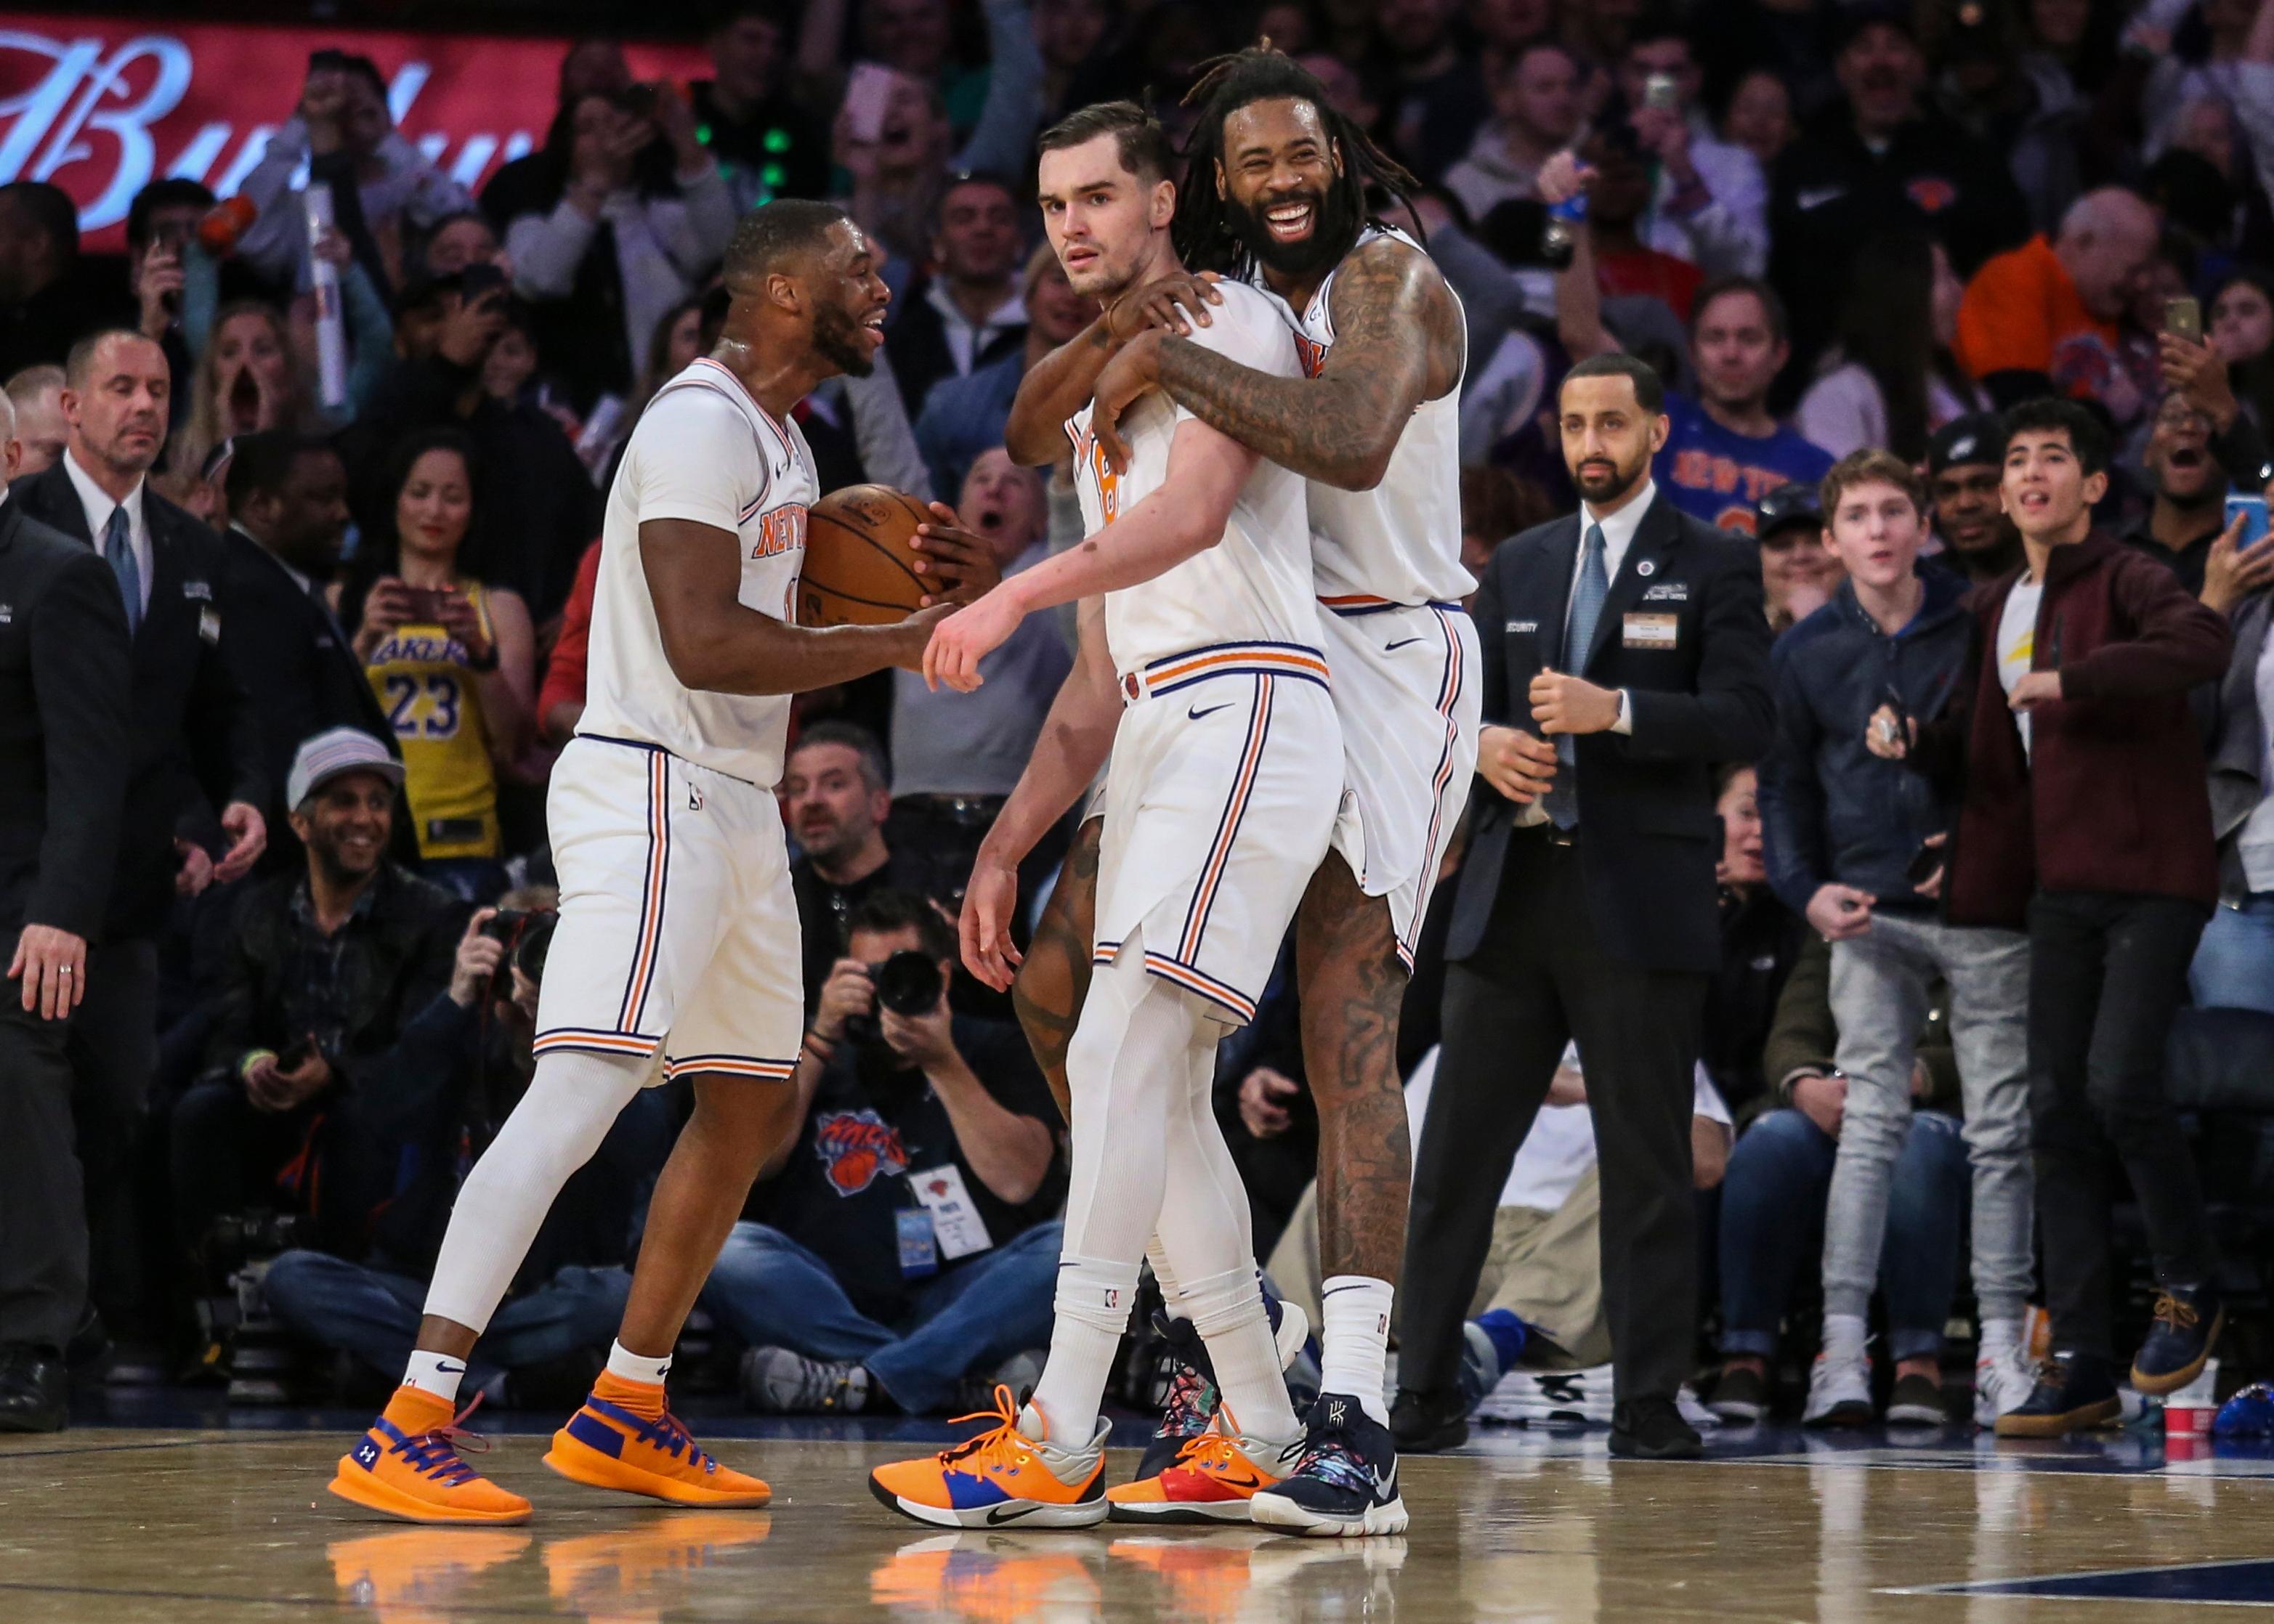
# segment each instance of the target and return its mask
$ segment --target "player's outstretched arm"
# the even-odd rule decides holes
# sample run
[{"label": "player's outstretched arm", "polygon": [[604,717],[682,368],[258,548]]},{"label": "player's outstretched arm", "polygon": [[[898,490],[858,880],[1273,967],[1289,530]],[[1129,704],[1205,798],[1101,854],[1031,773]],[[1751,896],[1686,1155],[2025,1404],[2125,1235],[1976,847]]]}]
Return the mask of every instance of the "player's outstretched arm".
[{"label": "player's outstretched arm", "polygon": [[1427,256],[1391,238],[1381,237],[1358,250],[1337,274],[1331,297],[1336,340],[1319,377],[1284,377],[1255,370],[1190,340],[1148,332],[1125,346],[1097,386],[1093,430],[1107,440],[1103,423],[1149,386],[1156,386],[1195,416],[1267,458],[1302,476],[1344,489],[1364,490],[1379,484],[1415,407],[1452,388],[1458,376],[1463,334],[1458,307]]},{"label": "player's outstretched arm", "polygon": [[978,661],[1004,642],[1027,613],[1148,582],[1218,542],[1235,500],[1259,461],[1256,453],[1197,420],[1186,418],[1175,430],[1162,486],[1097,533],[1004,583],[941,625],[924,653],[924,673],[930,684],[968,692],[980,683]]},{"label": "player's outstretched arm", "polygon": [[741,542],[734,533],[689,519],[657,519],[638,526],[642,560],[666,659],[681,683],[692,689],[743,695],[787,695],[848,681],[892,665],[921,670],[923,648],[933,626],[954,611],[952,603],[919,612],[894,626],[812,628],[786,623],[740,605]]},{"label": "player's outstretched arm", "polygon": [[1103,598],[1088,598],[1078,605],[1078,645],[1075,661],[1053,700],[1028,764],[979,846],[959,921],[963,961],[973,975],[1000,990],[1007,989],[1021,958],[1011,940],[1010,924],[1016,902],[1019,866],[1049,829],[1066,815],[1110,755],[1122,706],[1104,632]]},{"label": "player's outstretched arm", "polygon": [[1179,270],[1125,294],[1083,331],[1031,365],[1024,374],[1006,423],[1004,446],[1014,462],[1028,467],[1054,464],[1068,449],[1063,425],[1089,404],[1096,378],[1120,347],[1138,333],[1149,330],[1181,335],[1194,323],[1209,325],[1209,304],[1223,303],[1211,273],[1195,276]]}]

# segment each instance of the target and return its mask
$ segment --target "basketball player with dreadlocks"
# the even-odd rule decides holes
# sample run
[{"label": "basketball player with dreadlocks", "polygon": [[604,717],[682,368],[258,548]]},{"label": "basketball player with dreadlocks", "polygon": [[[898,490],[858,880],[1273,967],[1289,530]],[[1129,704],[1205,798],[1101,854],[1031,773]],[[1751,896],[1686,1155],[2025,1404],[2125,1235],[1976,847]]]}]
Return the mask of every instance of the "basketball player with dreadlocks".
[{"label": "basketball player with dreadlocks", "polygon": [[[1459,303],[1417,244],[1368,216],[1368,184],[1404,197],[1415,184],[1329,103],[1318,82],[1283,54],[1259,48],[1213,64],[1188,98],[1200,104],[1174,233],[1188,266],[1237,275],[1282,299],[1305,365],[1300,378],[1270,376],[1178,333],[1184,320],[1149,289],[1138,294],[1149,326],[1086,366],[1093,434],[1114,466],[1124,457],[1118,418],[1149,389],[1307,481],[1315,582],[1345,749],[1345,793],[1333,850],[1313,878],[1298,918],[1297,946],[1306,1077],[1319,1109],[1324,1360],[1305,1452],[1292,1475],[1253,1496],[1253,1521],[1323,1536],[1376,1531],[1395,1493],[1395,1451],[1381,1394],[1394,1281],[1403,1251],[1412,1159],[1395,1057],[1398,1012],[1437,867],[1476,767],[1480,702],[1476,634],[1457,604],[1474,584],[1459,563],[1457,398],[1465,345]],[[1214,1386],[1180,1372],[1163,1434],[1205,1427]],[[1020,975],[1018,990],[1029,1034],[1047,1038],[1055,1013],[1044,975]],[[1048,922],[1035,940],[1038,973],[1074,959],[1052,949]],[[1080,867],[1059,885],[1068,918],[1081,913]]]}]

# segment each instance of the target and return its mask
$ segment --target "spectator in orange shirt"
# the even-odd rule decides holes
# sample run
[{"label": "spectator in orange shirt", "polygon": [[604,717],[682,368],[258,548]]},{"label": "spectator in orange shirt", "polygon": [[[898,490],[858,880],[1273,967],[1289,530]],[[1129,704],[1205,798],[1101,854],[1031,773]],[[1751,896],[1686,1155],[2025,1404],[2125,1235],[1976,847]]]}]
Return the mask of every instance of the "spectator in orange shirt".
[{"label": "spectator in orange shirt", "polygon": [[563,745],[573,734],[585,706],[587,656],[602,544],[595,539],[583,554],[564,609],[560,631],[548,660],[537,705],[539,729],[545,741]]},{"label": "spectator in orange shirt", "polygon": [[1955,352],[1960,362],[2001,408],[2044,391],[2048,380],[2056,392],[2096,400],[2117,371],[2118,325],[2131,291],[2155,256],[2160,230],[2157,212],[2135,192],[2113,186],[2090,192],[2070,207],[2054,239],[2041,235],[1985,262],[1968,285],[1959,312]]}]

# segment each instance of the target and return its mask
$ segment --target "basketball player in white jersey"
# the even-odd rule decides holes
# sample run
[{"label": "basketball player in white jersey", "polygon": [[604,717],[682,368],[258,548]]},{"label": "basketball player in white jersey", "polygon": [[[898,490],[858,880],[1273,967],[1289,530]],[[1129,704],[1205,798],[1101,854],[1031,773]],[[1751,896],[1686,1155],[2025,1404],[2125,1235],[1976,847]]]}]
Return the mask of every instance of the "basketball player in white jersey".
[{"label": "basketball player in white jersey", "polygon": [[[1201,106],[1176,229],[1189,262],[1268,289],[1297,334],[1305,374],[1290,380],[1244,365],[1178,331],[1205,320],[1206,289],[1145,289],[1029,373],[1041,408],[1051,387],[1095,395],[1095,432],[1111,462],[1122,455],[1117,417],[1149,389],[1307,480],[1316,581],[1345,751],[1346,792],[1333,846],[1304,900],[1296,934],[1306,1078],[1319,1110],[1324,1359],[1307,1448],[1296,1472],[1252,1501],[1254,1521],[1321,1536],[1379,1531],[1395,1490],[1396,1452],[1381,1396],[1393,1287],[1403,1250],[1412,1162],[1396,1056],[1398,1012],[1437,869],[1477,766],[1480,702],[1476,634],[1457,602],[1474,584],[1459,563],[1457,398],[1465,349],[1460,305],[1431,260],[1409,239],[1367,220],[1368,183],[1403,195],[1413,184],[1328,102],[1319,84],[1284,55],[1259,49],[1223,59],[1193,89]],[[1080,840],[1019,986],[1022,1021],[1047,1059],[1052,1033],[1082,996],[1059,936],[1084,908]],[[1022,855],[1024,831],[1008,825],[983,846],[967,897],[967,931],[998,973],[1010,962],[1002,865]],[[1180,1373],[1162,1436],[1206,1425],[1209,1386]],[[1155,326],[1121,342],[1137,305]],[[1189,320],[1167,304],[1201,305]],[[1031,399],[1023,387],[1013,432]]]},{"label": "basketball player in white jersey", "polygon": [[[922,1520],[951,1525],[1081,1526],[1115,1516],[1243,1516],[1249,1494],[1289,1471],[1302,1440],[1254,1274],[1248,1203],[1212,1110],[1213,1058],[1221,1034],[1251,1019],[1286,930],[1332,835],[1342,778],[1341,744],[1321,642],[1302,480],[1156,396],[1127,414],[1127,463],[1113,468],[1089,436],[1086,409],[1067,420],[1088,537],[942,622],[926,655],[926,678],[960,690],[978,685],[980,660],[1035,610],[1101,597],[1076,677],[1058,709],[1092,718],[1083,736],[1112,738],[1096,900],[1096,971],[1069,1054],[1073,1164],[1049,1361],[1025,1409],[1004,1394],[997,1428],[954,1451],[877,1469],[871,1485],[880,1500]],[[1178,268],[1169,231],[1176,198],[1159,124],[1132,103],[1079,111],[1042,137],[1038,188],[1046,229],[1076,291],[1108,298]],[[1221,1428],[1178,1462],[1193,1492],[1171,1504],[1151,1483],[1104,1491],[1100,1407],[1149,1240],[1156,1236],[1165,1278],[1206,1342],[1224,1394]],[[1268,297],[1230,285],[1199,341],[1268,375],[1300,376],[1294,339]],[[1095,772],[1097,757],[1061,758],[1048,728],[1021,789],[1049,779],[1060,813]]]},{"label": "basketball player in white jersey", "polygon": [[802,1033],[800,935],[773,786],[781,774],[791,694],[897,665],[914,667],[945,605],[888,628],[799,628],[792,620],[808,508],[819,495],[811,455],[790,411],[824,378],[872,370],[889,296],[863,233],[832,206],[797,200],[772,202],[740,222],[722,273],[732,300],[719,347],[660,389],[633,431],[606,505],[584,716],[553,772],[547,813],[563,903],[540,990],[534,1079],[459,1192],[403,1385],[337,1470],[333,1493],[414,1522],[496,1523],[525,1520],[531,1503],[471,1471],[455,1450],[453,1415],[468,1359],[559,1191],[643,1086],[689,1077],[696,1107],[656,1184],[620,1335],[590,1400],[553,1438],[545,1463],[571,1480],[686,1506],[764,1506],[768,1486],[707,1456],[665,1407],[665,1379],[678,1334],[761,1165],[796,1125],[791,1077]]}]

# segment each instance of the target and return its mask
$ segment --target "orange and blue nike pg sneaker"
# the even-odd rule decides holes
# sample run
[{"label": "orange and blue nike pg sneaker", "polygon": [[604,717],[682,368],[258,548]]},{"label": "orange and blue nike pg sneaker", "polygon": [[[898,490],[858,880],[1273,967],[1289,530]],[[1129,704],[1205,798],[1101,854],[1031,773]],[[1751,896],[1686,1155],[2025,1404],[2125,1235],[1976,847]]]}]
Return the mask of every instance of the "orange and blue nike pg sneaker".
[{"label": "orange and blue nike pg sneaker", "polygon": [[1301,1433],[1283,1446],[1232,1431],[1229,1411],[1220,1410],[1211,1430],[1188,1440],[1172,1462],[1157,1474],[1107,1490],[1110,1518],[1114,1521],[1180,1523],[1242,1522],[1250,1521],[1250,1500],[1257,1492],[1277,1485],[1291,1470],[1305,1443]]},{"label": "orange and blue nike pg sneaker", "polygon": [[662,1384],[636,1382],[603,1370],[584,1405],[553,1437],[544,1463],[564,1477],[588,1486],[630,1492],[674,1504],[725,1508],[765,1507],[772,1497],[767,1483],[725,1467],[697,1447],[682,1424],[667,1410]]},{"label": "orange and blue nike pg sneaker", "polygon": [[381,1415],[350,1453],[341,1458],[328,1492],[352,1503],[409,1522],[433,1524],[513,1524],[527,1520],[531,1503],[479,1476],[459,1457],[460,1444],[488,1446],[459,1425],[475,1406],[454,1417],[451,1402],[408,1384],[399,1387]]},{"label": "orange and blue nike pg sneaker", "polygon": [[993,1420],[997,1425],[964,1443],[930,1456],[880,1466],[870,1474],[870,1489],[879,1502],[921,1522],[945,1527],[1088,1527],[1105,1520],[1108,1509],[1103,1489],[1103,1444],[1111,1425],[1102,1417],[1088,1446],[1075,1450],[1048,1443],[1041,1411],[1030,1402],[1022,1411],[1008,1386],[995,1388],[995,1410],[955,1417],[956,1421]]}]

